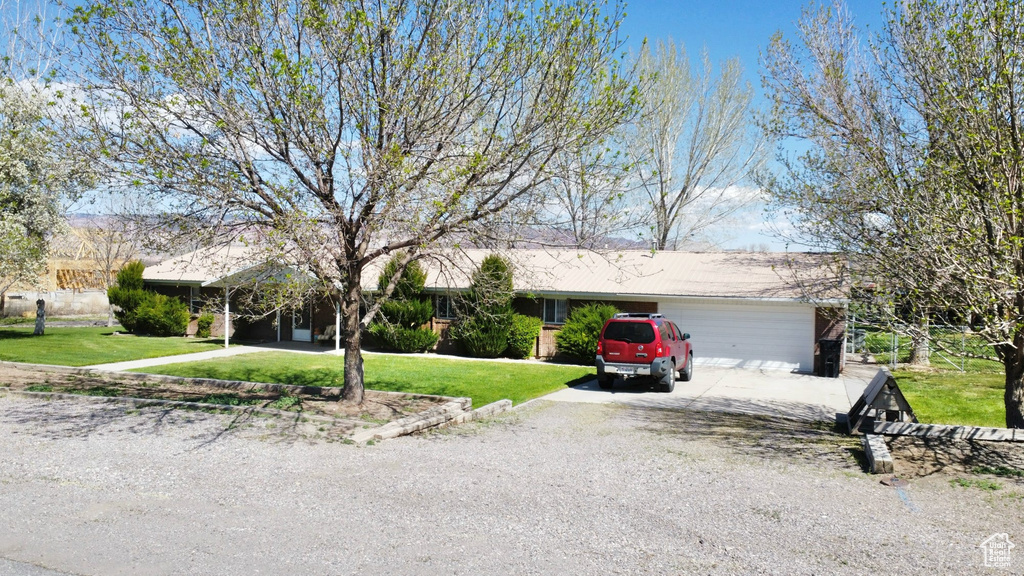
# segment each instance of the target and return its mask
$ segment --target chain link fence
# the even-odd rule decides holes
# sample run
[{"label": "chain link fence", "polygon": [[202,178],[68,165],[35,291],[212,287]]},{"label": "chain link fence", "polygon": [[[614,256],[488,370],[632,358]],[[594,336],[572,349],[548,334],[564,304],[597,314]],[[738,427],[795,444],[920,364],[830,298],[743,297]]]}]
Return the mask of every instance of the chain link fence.
[{"label": "chain link fence", "polygon": [[962,372],[1001,372],[1004,366],[995,359],[993,347],[986,343],[966,326],[929,326],[927,339],[921,338],[916,343],[910,335],[911,329],[897,327],[894,331],[862,325],[857,325],[854,320],[848,327],[846,348],[847,354],[866,354],[872,356],[877,363],[894,367],[909,364],[927,365],[940,370],[954,370]]}]

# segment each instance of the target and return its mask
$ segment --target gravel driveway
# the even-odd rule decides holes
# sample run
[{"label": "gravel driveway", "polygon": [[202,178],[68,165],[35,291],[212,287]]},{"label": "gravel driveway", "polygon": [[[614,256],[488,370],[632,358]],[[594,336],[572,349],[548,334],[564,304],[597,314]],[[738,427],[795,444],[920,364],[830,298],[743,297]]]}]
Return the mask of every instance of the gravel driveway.
[{"label": "gravel driveway", "polygon": [[[276,420],[239,421],[228,415],[145,409],[140,412],[103,404],[0,397],[0,572],[28,575],[73,574],[730,574],[745,573],[822,574],[843,573],[932,574],[984,572],[979,544],[997,530],[1024,545],[1024,487],[1009,485],[997,492],[955,486],[942,474],[915,479],[901,493],[860,472],[855,441],[809,424],[727,415],[606,405],[536,402],[500,419],[363,447],[327,441],[314,430],[285,428]],[[1020,572],[1024,553],[1017,549],[1013,568]]]}]

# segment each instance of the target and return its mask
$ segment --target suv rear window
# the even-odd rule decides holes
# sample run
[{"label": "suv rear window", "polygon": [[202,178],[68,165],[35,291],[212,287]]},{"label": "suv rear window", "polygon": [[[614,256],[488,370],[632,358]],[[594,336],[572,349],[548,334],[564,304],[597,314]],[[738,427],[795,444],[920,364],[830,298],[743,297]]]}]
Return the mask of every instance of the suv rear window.
[{"label": "suv rear window", "polygon": [[654,331],[650,323],[646,322],[611,322],[606,328],[604,334],[603,339],[621,341],[632,343],[649,343],[654,341],[655,337]]}]

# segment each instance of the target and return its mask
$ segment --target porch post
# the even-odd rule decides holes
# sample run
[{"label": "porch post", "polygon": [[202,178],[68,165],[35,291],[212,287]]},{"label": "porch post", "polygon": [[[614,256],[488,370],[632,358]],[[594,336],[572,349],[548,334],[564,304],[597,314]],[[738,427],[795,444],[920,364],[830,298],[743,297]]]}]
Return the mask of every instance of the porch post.
[{"label": "porch post", "polygon": [[224,309],[225,313],[224,330],[224,344],[226,350],[229,346],[229,336],[231,323],[230,318],[229,291],[228,285],[224,287],[225,301]]},{"label": "porch post", "polygon": [[335,350],[338,351],[340,350],[340,326],[341,322],[340,305],[340,300],[335,303],[336,305],[336,312],[335,335]]}]

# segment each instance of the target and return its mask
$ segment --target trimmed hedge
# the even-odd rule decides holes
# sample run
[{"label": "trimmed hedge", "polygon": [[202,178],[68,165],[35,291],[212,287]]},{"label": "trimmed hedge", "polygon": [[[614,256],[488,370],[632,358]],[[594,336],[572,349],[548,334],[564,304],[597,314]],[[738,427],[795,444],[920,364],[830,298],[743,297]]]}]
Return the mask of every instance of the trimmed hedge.
[{"label": "trimmed hedge", "polygon": [[369,331],[380,346],[400,352],[424,352],[432,348],[438,342],[438,335],[430,329],[408,328],[400,326],[377,323],[370,326]]},{"label": "trimmed hedge", "polygon": [[[426,278],[426,274],[418,260],[409,262],[400,277],[391,296],[391,300],[413,300],[418,298],[423,294]],[[398,268],[401,255],[395,254],[387,262],[378,277],[378,289],[382,294]]]},{"label": "trimmed hedge", "polygon": [[[371,324],[369,330],[375,342],[383,348],[400,352],[423,352],[432,348],[439,338],[430,328],[423,328],[433,315],[433,307],[431,301],[423,295],[424,284],[426,276],[419,262],[414,260],[407,265],[400,277],[390,298],[382,303],[377,316]],[[399,267],[400,255],[396,254],[388,261],[378,279],[378,288],[382,293]]]},{"label": "trimmed hedge", "polygon": [[209,338],[211,334],[211,328],[215,318],[213,314],[209,312],[203,312],[197,319],[197,331],[196,336],[202,338]]},{"label": "trimmed hedge", "polygon": [[471,356],[481,358],[493,358],[501,356],[508,347],[509,323],[511,316],[510,312],[488,317],[482,316],[471,316],[467,318],[461,319],[452,326],[451,335],[460,345],[465,353]]},{"label": "trimmed hedge", "polygon": [[190,318],[188,306],[175,297],[169,297],[162,294],[150,294],[146,301],[138,308],[136,316],[136,333],[146,334],[156,336],[180,336],[185,334]]},{"label": "trimmed hedge", "polygon": [[535,342],[543,324],[542,319],[520,314],[513,314],[508,334],[506,356],[521,359],[533,357]]},{"label": "trimmed hedge", "polygon": [[379,314],[383,319],[383,323],[409,328],[417,328],[429,322],[433,314],[433,307],[430,299],[412,299],[408,300],[389,300],[382,303]]}]

